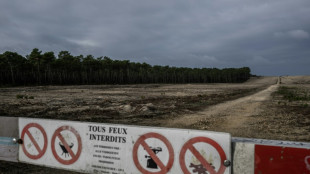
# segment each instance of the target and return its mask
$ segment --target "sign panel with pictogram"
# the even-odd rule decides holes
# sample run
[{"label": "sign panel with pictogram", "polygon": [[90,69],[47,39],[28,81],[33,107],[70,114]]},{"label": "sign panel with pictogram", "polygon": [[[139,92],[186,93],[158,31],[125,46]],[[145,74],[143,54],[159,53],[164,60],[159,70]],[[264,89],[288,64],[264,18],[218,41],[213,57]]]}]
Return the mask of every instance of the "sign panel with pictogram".
[{"label": "sign panel with pictogram", "polygon": [[40,158],[45,154],[47,147],[48,142],[46,133],[44,129],[40,124],[34,123],[28,123],[23,129],[21,133],[21,139],[23,139],[22,149],[23,151],[22,152],[29,158],[33,160],[36,160]]},{"label": "sign panel with pictogram", "polygon": [[[181,168],[182,168],[183,173],[187,174],[191,174],[191,169],[194,173],[196,172],[202,174],[207,173],[207,172],[211,174],[222,174],[226,171],[226,166],[224,166],[224,161],[228,160],[227,159],[226,155],[222,147],[218,143],[211,139],[206,137],[195,137],[186,142],[182,148],[180,154],[179,159]],[[193,160],[188,160],[191,158]]]},{"label": "sign panel with pictogram", "polygon": [[[133,148],[133,159],[136,166],[140,172],[145,173],[152,173],[156,174],[167,173],[171,168],[173,164],[174,160],[174,153],[173,148],[169,140],[162,135],[157,133],[152,132],[143,135],[137,140]],[[148,158],[147,163],[147,165],[143,167],[143,163],[144,159],[139,159],[139,157],[142,156],[138,154],[142,153],[146,153],[143,151],[146,151],[147,155],[145,155],[145,158]],[[161,146],[155,147],[150,146],[147,144],[162,144]],[[153,171],[148,169],[158,169],[157,171]],[[163,155],[157,154],[161,151]]]},{"label": "sign panel with pictogram", "polygon": [[54,133],[52,137],[51,144],[52,152],[56,160],[62,164],[68,165],[72,164],[79,159],[81,153],[82,147],[82,143],[81,138],[77,130],[70,126],[60,126]]},{"label": "sign panel with pictogram", "polygon": [[[230,134],[204,131],[147,127],[120,125],[97,123],[86,123],[71,121],[19,118],[20,134],[24,141],[33,143],[29,149],[27,144],[22,145],[26,147],[26,153],[20,153],[19,160],[23,162],[88,173],[115,173],[119,174],[130,173],[156,174],[169,173],[191,173],[204,174],[208,171],[220,173],[230,173],[230,166],[223,166],[224,160],[230,160],[231,140]],[[35,132],[39,134],[40,140],[35,137],[31,137]],[[41,125],[44,129],[46,136],[43,132],[36,124]],[[19,150],[25,152],[21,146]],[[27,129],[31,133],[29,137]],[[27,155],[28,151],[32,156]]]}]

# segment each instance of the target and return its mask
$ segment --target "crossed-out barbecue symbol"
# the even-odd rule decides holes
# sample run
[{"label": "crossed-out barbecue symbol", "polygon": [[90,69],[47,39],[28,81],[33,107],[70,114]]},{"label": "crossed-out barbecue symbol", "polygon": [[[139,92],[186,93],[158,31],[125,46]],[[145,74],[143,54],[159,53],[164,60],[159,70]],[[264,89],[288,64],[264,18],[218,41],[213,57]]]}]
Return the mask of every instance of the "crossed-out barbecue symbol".
[{"label": "crossed-out barbecue symbol", "polygon": [[[68,151],[64,145],[60,142],[59,143],[59,144],[63,152],[62,155],[65,154],[65,158],[68,154],[68,158],[70,155]],[[72,142],[69,146],[70,150],[74,145]]]}]

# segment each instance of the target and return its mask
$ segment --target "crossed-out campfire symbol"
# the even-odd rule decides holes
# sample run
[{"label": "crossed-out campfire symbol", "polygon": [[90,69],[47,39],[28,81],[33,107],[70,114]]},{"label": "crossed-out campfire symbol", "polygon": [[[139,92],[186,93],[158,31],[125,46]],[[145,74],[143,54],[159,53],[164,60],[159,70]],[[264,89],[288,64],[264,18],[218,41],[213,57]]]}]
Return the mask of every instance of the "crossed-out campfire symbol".
[{"label": "crossed-out campfire symbol", "polygon": [[[193,171],[195,173],[199,172],[197,173],[199,174],[209,174],[207,172],[207,168],[206,170],[202,164],[196,165],[192,163],[191,163],[189,167],[192,168],[194,168]],[[210,164],[213,168],[214,170],[215,168],[212,164],[211,162]]]},{"label": "crossed-out campfire symbol", "polygon": [[[195,168],[191,171],[193,171],[193,173],[204,174],[209,174],[207,170],[196,157],[192,156],[192,159],[189,167],[191,168]],[[212,164],[213,162],[213,158],[211,153],[209,156],[209,159],[207,160],[211,166],[212,166],[214,170],[215,168],[216,167]],[[207,155],[205,151],[204,150],[200,150],[201,155],[206,159],[207,159]]]}]

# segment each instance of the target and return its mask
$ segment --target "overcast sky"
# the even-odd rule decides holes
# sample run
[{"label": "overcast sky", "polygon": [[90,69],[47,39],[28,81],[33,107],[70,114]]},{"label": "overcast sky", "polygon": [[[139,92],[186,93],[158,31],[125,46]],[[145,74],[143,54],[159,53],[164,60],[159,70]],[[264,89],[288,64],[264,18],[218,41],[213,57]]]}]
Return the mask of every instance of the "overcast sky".
[{"label": "overcast sky", "polygon": [[44,52],[54,51],[56,55],[62,50],[70,51],[74,55],[84,55],[91,54],[96,57],[105,56],[120,60],[127,59],[134,62],[144,62],[154,65],[165,65],[181,67],[206,67],[211,68],[240,67],[247,66],[251,68],[253,74],[262,75],[310,75],[310,0],[305,0],[0,0],[0,53],[7,51],[15,51],[23,55],[29,54],[33,48],[38,48]]}]

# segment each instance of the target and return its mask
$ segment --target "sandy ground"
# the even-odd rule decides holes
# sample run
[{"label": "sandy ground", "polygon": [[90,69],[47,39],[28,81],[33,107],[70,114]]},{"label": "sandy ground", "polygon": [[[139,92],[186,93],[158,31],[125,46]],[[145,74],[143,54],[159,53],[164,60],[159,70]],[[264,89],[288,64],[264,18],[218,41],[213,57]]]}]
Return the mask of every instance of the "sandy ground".
[{"label": "sandy ground", "polygon": [[[184,84],[180,85],[166,84],[128,85],[66,86],[48,86],[30,87],[0,88],[0,116],[17,116],[37,118],[59,119],[98,122],[105,123],[128,124],[150,126],[194,129],[225,132],[231,133],[232,137],[242,137],[300,141],[310,142],[310,101],[288,101],[276,91],[282,86],[289,87],[306,95],[310,94],[310,76],[286,76],[282,77],[265,77],[253,78],[246,83],[234,84]],[[35,173],[44,168],[21,164],[16,169],[16,164],[0,162],[0,173]],[[47,172],[54,173],[54,169]]]},{"label": "sandy ground", "polygon": [[[251,95],[234,100],[222,103],[209,107],[202,111],[196,113],[185,115],[177,119],[170,120],[163,125],[166,127],[172,127],[176,126],[185,127],[190,127],[195,124],[200,123],[200,126],[195,126],[195,128],[215,131],[228,132],[235,136],[240,136],[244,132],[241,128],[246,122],[250,116],[258,114],[262,109],[262,104],[266,101],[270,99],[272,93],[275,92],[279,85],[278,83],[263,90]],[[276,81],[273,78],[272,81]]]},{"label": "sandy ground", "polygon": [[286,101],[280,96],[276,92],[280,86],[292,87],[292,88],[309,92],[310,90],[310,77],[298,76],[296,77],[285,77],[268,79],[276,83],[254,94],[239,98],[235,100],[228,101],[208,107],[201,111],[191,114],[185,114],[180,117],[168,120],[163,125],[163,127],[170,127],[191,128],[205,130],[224,132],[228,132],[235,137],[261,138],[266,139],[301,141],[310,141],[310,122],[309,101]]},{"label": "sandy ground", "polygon": [[[134,85],[107,85],[85,86],[50,86],[28,87],[6,88],[0,88],[0,115],[7,116],[20,116],[25,117],[57,119],[117,123],[128,123],[133,124],[154,126],[153,121],[160,117],[171,118],[188,113],[193,113],[212,105],[220,103],[224,101],[231,100],[253,93],[269,85],[269,78],[260,78],[241,84],[184,84],[180,85],[160,84]],[[152,117],[152,121],[148,120]]]}]

